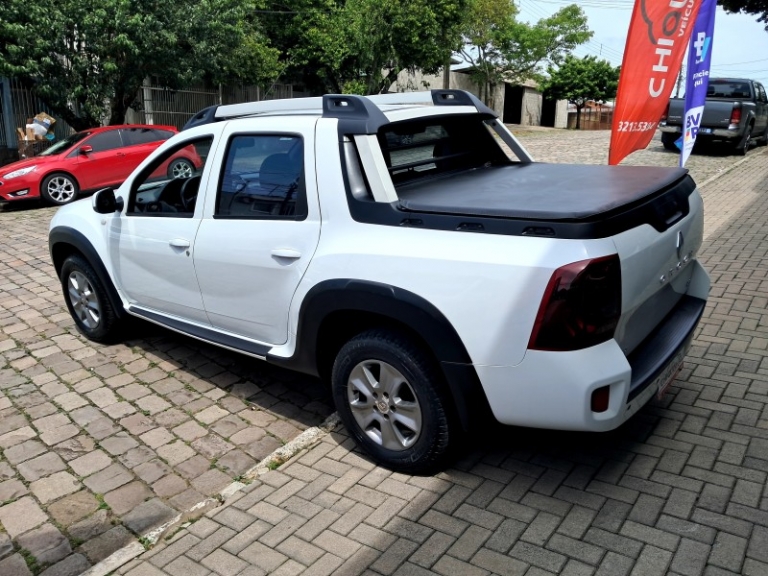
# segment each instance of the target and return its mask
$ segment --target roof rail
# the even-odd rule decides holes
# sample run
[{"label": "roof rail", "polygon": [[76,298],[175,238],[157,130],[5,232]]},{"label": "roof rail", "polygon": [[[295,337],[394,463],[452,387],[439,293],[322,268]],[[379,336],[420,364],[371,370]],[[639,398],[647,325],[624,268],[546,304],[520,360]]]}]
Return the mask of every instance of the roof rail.
[{"label": "roof rail", "polygon": [[259,115],[290,113],[321,113],[324,118],[337,118],[344,121],[344,132],[355,134],[375,134],[381,126],[389,122],[382,110],[381,106],[411,106],[422,105],[445,106],[471,106],[481,113],[497,116],[494,112],[473,95],[463,90],[431,90],[431,91],[396,93],[366,96],[350,95],[325,95],[321,97],[272,100],[208,107],[195,114],[185,125],[183,130],[217,121]]}]

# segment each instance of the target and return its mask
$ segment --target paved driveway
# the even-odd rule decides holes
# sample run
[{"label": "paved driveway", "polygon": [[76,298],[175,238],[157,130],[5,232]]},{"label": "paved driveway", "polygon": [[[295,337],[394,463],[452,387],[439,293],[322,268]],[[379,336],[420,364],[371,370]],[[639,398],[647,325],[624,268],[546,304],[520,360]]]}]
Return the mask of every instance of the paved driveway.
[{"label": "paved driveway", "polygon": [[[263,475],[226,503],[119,570],[132,576],[284,573],[467,574],[701,574],[706,566],[711,573],[768,573],[768,506],[762,498],[768,463],[768,418],[762,419],[768,388],[765,238],[768,230],[768,156],[754,149],[747,161],[704,187],[707,242],[702,256],[714,280],[712,298],[686,366],[664,403],[650,406],[617,433],[581,435],[503,428],[449,471],[432,478],[408,477],[377,468],[355,453],[343,432],[336,432],[283,467]],[[325,390],[317,383],[152,327],[142,327],[125,345],[96,346],[75,334],[48,261],[45,239],[51,208],[0,213],[0,438],[0,524],[0,575],[11,576],[41,572],[46,576],[78,574],[134,541],[141,534],[218,492],[278,446],[323,420],[331,411]],[[521,137],[539,160],[601,163],[607,156],[607,133],[539,132]],[[726,171],[738,158],[716,155],[694,155],[689,166],[700,184]],[[656,144],[630,158],[631,162],[673,166],[677,158]]]}]

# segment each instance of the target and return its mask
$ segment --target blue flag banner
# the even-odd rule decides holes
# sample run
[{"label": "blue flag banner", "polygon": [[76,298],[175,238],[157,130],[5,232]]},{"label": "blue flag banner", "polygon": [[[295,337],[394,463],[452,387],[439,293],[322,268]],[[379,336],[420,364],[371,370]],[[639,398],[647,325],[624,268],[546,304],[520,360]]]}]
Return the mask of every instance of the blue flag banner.
[{"label": "blue flag banner", "polygon": [[692,150],[701,125],[709,80],[712,49],[712,42],[715,20],[716,0],[703,0],[694,27],[690,40],[688,60],[683,133],[680,162],[680,167],[684,166]]}]

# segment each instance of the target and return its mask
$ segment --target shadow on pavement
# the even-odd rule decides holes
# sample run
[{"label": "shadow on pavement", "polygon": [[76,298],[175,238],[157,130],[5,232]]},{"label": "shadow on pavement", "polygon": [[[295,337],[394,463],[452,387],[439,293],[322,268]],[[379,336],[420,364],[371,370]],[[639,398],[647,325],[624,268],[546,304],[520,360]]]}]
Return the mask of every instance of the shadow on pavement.
[{"label": "shadow on pavement", "polygon": [[146,354],[171,364],[177,379],[187,382],[196,379],[200,379],[252,405],[286,419],[295,421],[305,427],[318,425],[333,412],[330,389],[318,379],[272,365],[267,362],[211,345],[146,322],[136,320],[131,327],[128,339],[123,343],[127,346],[139,348]]}]

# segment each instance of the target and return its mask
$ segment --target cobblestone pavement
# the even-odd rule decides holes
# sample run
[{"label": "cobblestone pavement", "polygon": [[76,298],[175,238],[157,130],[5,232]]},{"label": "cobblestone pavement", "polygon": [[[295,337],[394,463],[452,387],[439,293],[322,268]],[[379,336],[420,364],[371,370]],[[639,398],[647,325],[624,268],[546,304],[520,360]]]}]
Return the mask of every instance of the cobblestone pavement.
[{"label": "cobblestone pavement", "polygon": [[[599,164],[607,164],[610,135],[610,131],[592,131],[584,132],[549,129],[531,132],[522,127],[513,131],[520,132],[520,139],[537,162],[561,162]],[[732,156],[725,147],[711,147],[697,147],[689,159],[686,165],[698,183],[703,183],[708,179],[721,173],[739,160],[739,156]],[[623,161],[622,165],[645,165],[674,167],[678,165],[680,155],[664,150],[658,134],[645,150],[635,152]],[[749,155],[761,154],[762,148],[752,148]]]},{"label": "cobblestone pavement", "polygon": [[[768,574],[768,500],[763,496],[768,464],[768,415],[767,310],[768,156],[759,148],[741,166],[704,187],[707,241],[702,257],[714,280],[710,304],[685,367],[665,401],[648,407],[618,432],[591,435],[502,428],[450,470],[430,478],[410,477],[379,469],[357,454],[341,430],[276,470],[265,473],[237,495],[117,571],[128,576],[251,576],[263,574],[594,574]],[[219,491],[267,453],[332,412],[324,389],[316,382],[147,326],[127,344],[106,347],[87,342],[74,331],[49,263],[45,241],[50,208],[0,213],[0,447],[0,575],[75,576],[175,513]],[[521,137],[536,159],[600,163],[606,158],[607,133],[540,132]],[[740,160],[716,154],[694,155],[690,167],[700,183]],[[656,144],[630,158],[631,163],[675,164],[677,156],[656,150]]]},{"label": "cobblestone pavement", "polygon": [[0,497],[0,576],[14,576],[50,566],[44,576],[75,576],[135,539],[137,535],[214,495],[275,449],[333,413],[329,397],[320,383],[149,325],[142,325],[127,343],[108,347],[89,342],[77,333],[64,303],[47,251],[47,227],[55,209],[34,206],[0,212]]}]

